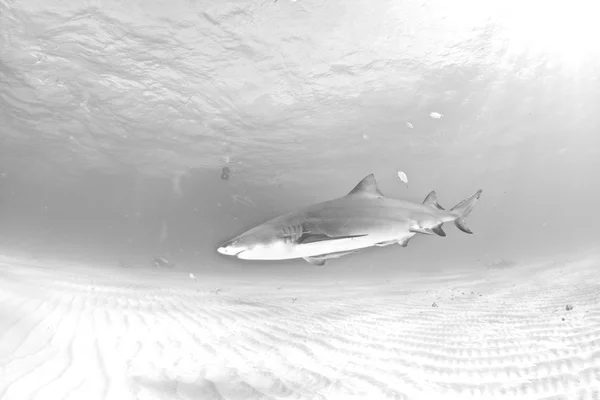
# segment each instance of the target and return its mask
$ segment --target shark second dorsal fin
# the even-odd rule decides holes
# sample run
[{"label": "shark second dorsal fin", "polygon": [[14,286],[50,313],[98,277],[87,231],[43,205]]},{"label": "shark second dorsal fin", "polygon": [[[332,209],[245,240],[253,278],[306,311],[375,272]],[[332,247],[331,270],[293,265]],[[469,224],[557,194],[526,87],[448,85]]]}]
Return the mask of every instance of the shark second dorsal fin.
[{"label": "shark second dorsal fin", "polygon": [[437,195],[435,191],[435,190],[429,193],[426,197],[423,202],[424,205],[427,205],[432,206],[440,210],[444,210],[444,208],[443,207],[439,205]]},{"label": "shark second dorsal fin", "polygon": [[361,180],[347,195],[360,195],[375,196],[379,197],[380,196],[384,196],[382,192],[380,191],[378,187],[375,179],[374,174],[370,174]]}]

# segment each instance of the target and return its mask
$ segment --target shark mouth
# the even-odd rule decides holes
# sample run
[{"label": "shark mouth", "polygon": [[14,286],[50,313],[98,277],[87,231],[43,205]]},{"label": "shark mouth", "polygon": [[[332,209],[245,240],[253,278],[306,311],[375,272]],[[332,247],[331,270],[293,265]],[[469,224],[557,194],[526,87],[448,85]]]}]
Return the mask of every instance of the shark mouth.
[{"label": "shark mouth", "polygon": [[233,256],[237,257],[242,253],[248,249],[243,249],[235,253],[231,251],[225,245],[217,248],[217,252],[224,255]]}]

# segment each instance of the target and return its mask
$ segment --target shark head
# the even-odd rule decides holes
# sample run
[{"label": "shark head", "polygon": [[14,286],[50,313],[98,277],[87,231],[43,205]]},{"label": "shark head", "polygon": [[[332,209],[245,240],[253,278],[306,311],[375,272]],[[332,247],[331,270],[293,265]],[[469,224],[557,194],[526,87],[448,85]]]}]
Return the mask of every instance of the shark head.
[{"label": "shark head", "polygon": [[234,256],[240,259],[251,260],[260,260],[271,259],[274,257],[281,257],[281,253],[286,251],[287,246],[285,238],[281,237],[281,230],[272,224],[267,223],[258,226],[224,243],[216,249],[222,255]]}]

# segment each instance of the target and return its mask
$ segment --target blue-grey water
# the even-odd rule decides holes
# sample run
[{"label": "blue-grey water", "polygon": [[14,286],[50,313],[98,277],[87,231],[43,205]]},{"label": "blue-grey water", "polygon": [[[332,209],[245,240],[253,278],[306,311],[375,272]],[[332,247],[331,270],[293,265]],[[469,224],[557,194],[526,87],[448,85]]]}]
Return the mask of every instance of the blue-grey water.
[{"label": "blue-grey water", "polygon": [[[225,0],[118,1],[0,0],[0,254],[38,262],[62,260],[100,268],[111,266],[125,270],[156,270],[153,260],[160,256],[186,273],[252,277],[319,276],[371,277],[420,272],[509,269],[535,260],[551,262],[597,250],[600,239],[598,206],[600,202],[600,59],[598,5],[583,0],[568,2],[515,1]],[[435,189],[443,206],[449,208],[481,187],[483,194],[468,220],[474,235],[467,235],[448,225],[446,238],[418,236],[405,248],[391,245],[330,261],[321,270],[301,260],[250,263],[216,253],[220,243],[267,219],[296,208],[343,195],[372,172],[386,196],[419,201]],[[399,179],[398,170],[408,175],[408,186]]]}]

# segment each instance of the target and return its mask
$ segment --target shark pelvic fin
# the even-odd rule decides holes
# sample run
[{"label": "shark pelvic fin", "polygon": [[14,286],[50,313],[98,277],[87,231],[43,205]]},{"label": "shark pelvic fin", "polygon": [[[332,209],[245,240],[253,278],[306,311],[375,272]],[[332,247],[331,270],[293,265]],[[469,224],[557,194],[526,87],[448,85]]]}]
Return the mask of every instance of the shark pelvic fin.
[{"label": "shark pelvic fin", "polygon": [[326,259],[321,257],[305,257],[304,260],[313,265],[320,266],[321,266],[325,265],[326,261]]},{"label": "shark pelvic fin", "polygon": [[382,192],[379,189],[373,174],[370,174],[361,180],[348,194],[349,195],[377,196],[376,197],[384,196]]},{"label": "shark pelvic fin", "polygon": [[423,202],[423,204],[431,206],[436,208],[440,210],[444,210],[444,208],[443,207],[439,205],[437,195],[435,191],[431,191],[426,197]]},{"label": "shark pelvic fin", "polygon": [[412,236],[405,238],[397,242],[401,247],[407,247],[408,243],[412,237]]}]

